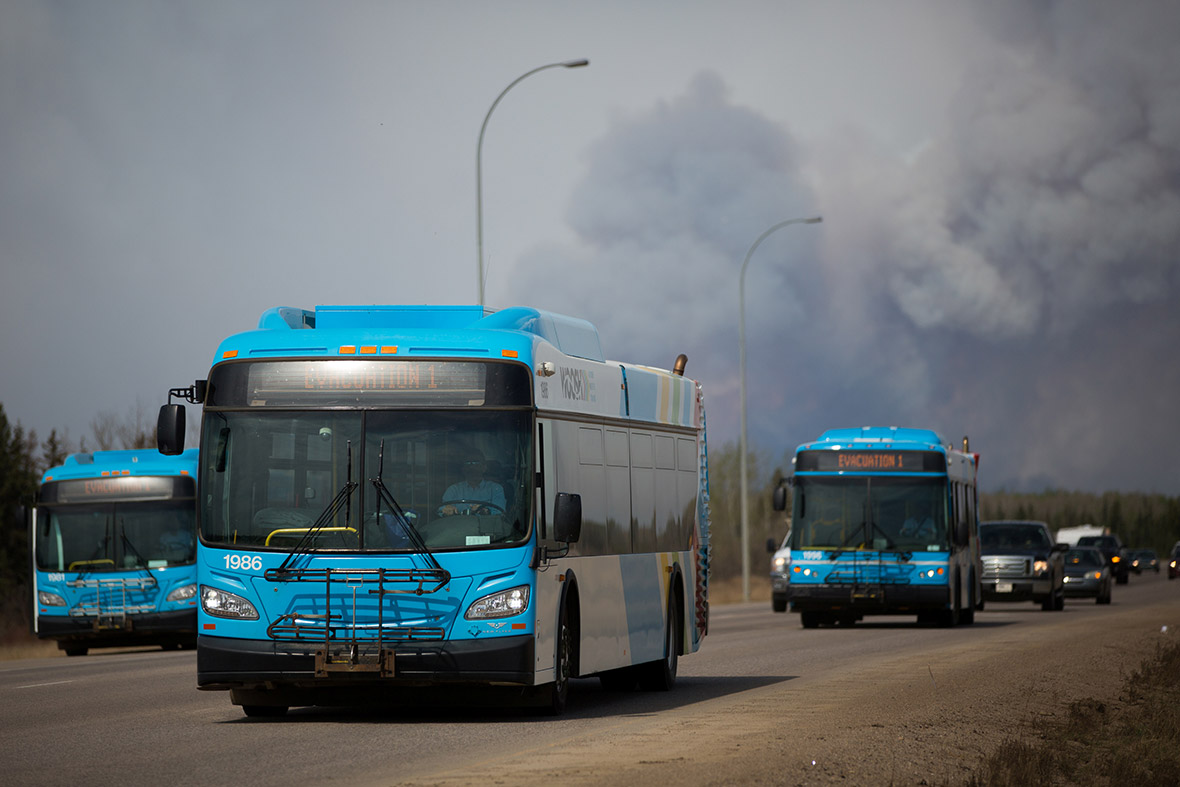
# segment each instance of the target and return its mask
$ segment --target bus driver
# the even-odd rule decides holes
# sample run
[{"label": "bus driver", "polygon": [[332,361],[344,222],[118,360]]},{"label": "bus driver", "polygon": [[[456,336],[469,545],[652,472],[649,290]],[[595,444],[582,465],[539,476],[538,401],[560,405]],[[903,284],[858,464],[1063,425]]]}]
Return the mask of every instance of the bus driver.
[{"label": "bus driver", "polygon": [[[449,516],[459,514],[504,513],[506,509],[506,498],[501,484],[484,479],[486,464],[482,453],[474,449],[468,456],[463,465],[464,480],[449,486],[442,496],[442,504],[438,510],[439,516]],[[480,505],[481,501],[489,505]]]}]

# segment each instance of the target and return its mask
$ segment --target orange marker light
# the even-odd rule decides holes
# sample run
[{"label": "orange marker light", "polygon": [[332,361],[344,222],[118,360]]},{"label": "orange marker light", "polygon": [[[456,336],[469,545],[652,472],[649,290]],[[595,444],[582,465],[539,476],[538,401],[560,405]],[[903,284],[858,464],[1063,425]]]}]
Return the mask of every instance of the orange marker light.
[{"label": "orange marker light", "polygon": [[360,354],[376,354],[377,350],[377,346],[373,346],[360,346]]},{"label": "orange marker light", "polygon": [[235,358],[239,355],[237,350],[228,350],[223,353],[222,358],[224,359]]},{"label": "orange marker light", "polygon": [[398,351],[398,346],[394,345],[383,345],[380,349],[380,354],[396,354]]},{"label": "orange marker light", "polygon": [[347,354],[351,355],[356,354],[356,345],[345,345],[339,347],[339,354]]},{"label": "orange marker light", "polygon": [[502,350],[502,357],[511,358],[518,358],[518,351],[512,350],[504,349],[506,350]]}]

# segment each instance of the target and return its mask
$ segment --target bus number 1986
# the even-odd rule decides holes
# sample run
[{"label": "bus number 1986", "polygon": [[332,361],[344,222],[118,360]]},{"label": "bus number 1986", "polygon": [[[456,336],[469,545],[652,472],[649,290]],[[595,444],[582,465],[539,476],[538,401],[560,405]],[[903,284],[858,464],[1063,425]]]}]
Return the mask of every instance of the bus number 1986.
[{"label": "bus number 1986", "polygon": [[227,554],[225,557],[226,568],[234,570],[253,571],[262,571],[262,561],[260,556],[254,556],[234,554]]}]

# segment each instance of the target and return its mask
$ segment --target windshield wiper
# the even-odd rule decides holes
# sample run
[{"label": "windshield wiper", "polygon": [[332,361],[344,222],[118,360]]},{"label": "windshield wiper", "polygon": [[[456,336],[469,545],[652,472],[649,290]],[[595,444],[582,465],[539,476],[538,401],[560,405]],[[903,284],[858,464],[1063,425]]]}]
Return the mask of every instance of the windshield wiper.
[{"label": "windshield wiper", "polygon": [[151,584],[157,584],[155,577],[148,568],[147,561],[127,536],[125,530],[125,524],[120,521],[120,532],[121,540],[125,547],[131,551],[138,560],[139,564],[138,568],[146,573],[147,577],[151,580]]},{"label": "windshield wiper", "polygon": [[432,568],[445,574],[447,578],[444,582],[449,580],[449,575],[436,560],[418,531],[411,523],[405,513],[383,481],[383,465],[384,439],[379,443],[378,466],[378,475],[370,480],[378,496],[378,503],[376,513],[376,521],[380,523],[380,504],[382,500],[391,510],[416,552],[425,556]]},{"label": "windshield wiper", "polygon": [[313,537],[330,522],[335,518],[341,508],[345,508],[345,522],[351,521],[351,495],[360,484],[352,480],[352,468],[351,439],[346,443],[347,457],[346,482],[327,505],[314,522],[306,531],[276,571],[280,575],[287,571],[289,563],[297,556],[313,551],[310,545]]}]

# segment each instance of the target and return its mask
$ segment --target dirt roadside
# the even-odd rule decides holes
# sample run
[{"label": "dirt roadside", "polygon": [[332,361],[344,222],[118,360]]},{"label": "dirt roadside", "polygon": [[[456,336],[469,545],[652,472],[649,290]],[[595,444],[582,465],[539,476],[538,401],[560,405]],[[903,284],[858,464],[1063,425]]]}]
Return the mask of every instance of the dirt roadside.
[{"label": "dirt roadside", "polygon": [[589,737],[577,737],[401,785],[586,785],[664,783],[696,785],[826,785],[831,784],[958,785],[1007,737],[1037,739],[1037,723],[1063,715],[1072,701],[1093,698],[1115,705],[1125,677],[1152,653],[1159,638],[1180,636],[1179,599],[1135,608],[1111,617],[1102,638],[1084,621],[1064,620],[1043,626],[983,629],[969,643],[921,654],[905,653],[883,662],[868,663],[853,674],[822,673],[692,705],[676,712],[647,717],[627,717]]}]

